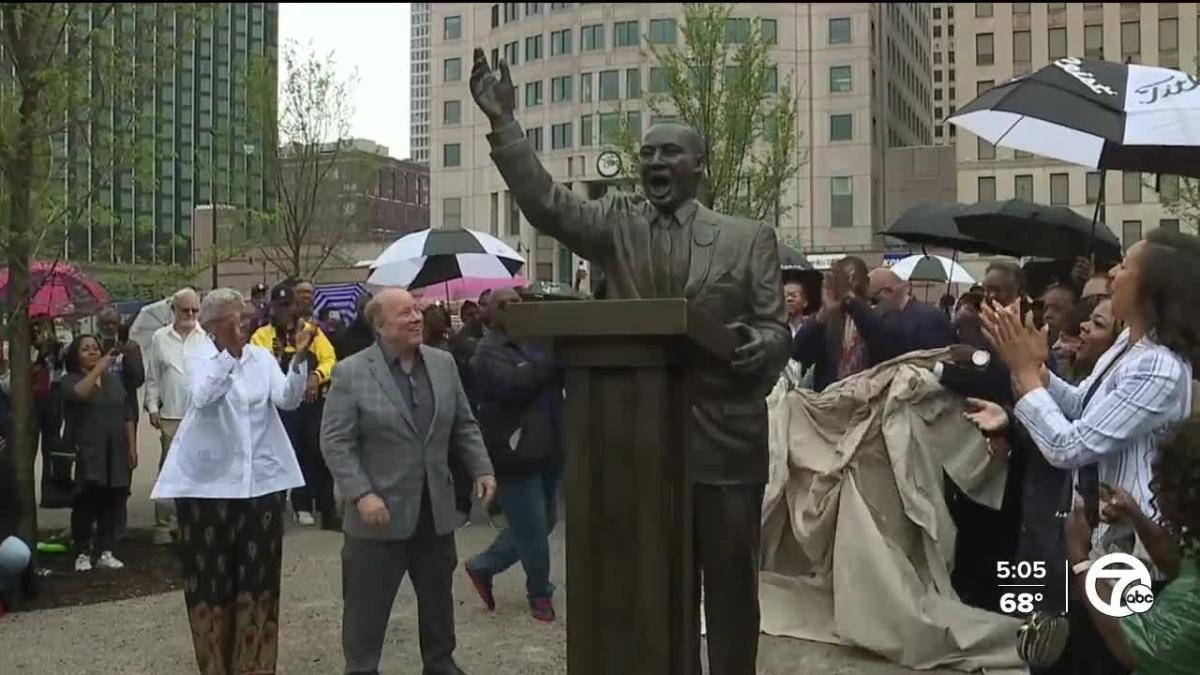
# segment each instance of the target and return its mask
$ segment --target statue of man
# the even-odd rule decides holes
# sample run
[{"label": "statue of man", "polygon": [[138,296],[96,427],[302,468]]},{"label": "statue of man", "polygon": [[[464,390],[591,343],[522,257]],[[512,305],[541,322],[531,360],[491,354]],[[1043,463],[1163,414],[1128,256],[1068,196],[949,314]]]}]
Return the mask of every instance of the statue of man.
[{"label": "statue of man", "polygon": [[490,68],[482,50],[476,48],[470,86],[475,101],[491,123],[492,158],[527,220],[539,231],[553,237],[600,269],[606,279],[608,297],[625,299],[685,297],[693,307],[730,327],[742,339],[729,364],[696,364],[690,418],[686,431],[696,537],[696,558],[703,573],[710,670],[715,675],[753,675],[759,631],[758,572],[761,503],[767,476],[767,414],[765,400],[788,358],[789,346],[775,232],[766,224],[714,213],[695,199],[704,172],[705,144],[698,131],[680,122],[656,123],[646,132],[640,150],[640,171],[645,197],[616,192],[593,202],[552,181],[514,117],[516,93],[506,62]]}]

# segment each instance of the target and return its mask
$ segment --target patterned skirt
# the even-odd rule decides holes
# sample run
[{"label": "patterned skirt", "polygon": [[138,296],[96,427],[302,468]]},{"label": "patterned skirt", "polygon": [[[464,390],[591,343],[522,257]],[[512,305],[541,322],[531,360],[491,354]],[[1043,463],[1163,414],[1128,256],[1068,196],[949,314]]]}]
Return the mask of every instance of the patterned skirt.
[{"label": "patterned skirt", "polygon": [[176,500],[185,596],[198,668],[200,675],[268,675],[276,672],[283,523],[284,491],[250,499],[208,499],[186,498]]}]

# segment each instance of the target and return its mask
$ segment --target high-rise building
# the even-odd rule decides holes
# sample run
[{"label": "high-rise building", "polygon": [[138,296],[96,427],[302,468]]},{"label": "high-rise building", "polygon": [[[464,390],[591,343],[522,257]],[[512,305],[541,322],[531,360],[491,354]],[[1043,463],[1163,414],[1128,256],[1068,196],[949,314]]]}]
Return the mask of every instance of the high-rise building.
[{"label": "high-rise building", "polygon": [[[1196,3],[954,3],[956,32],[952,49],[959,54],[957,105],[961,107],[997,83],[1037,70],[1057,59],[1069,56],[1190,69],[1196,61],[1200,18]],[[1010,149],[996,147],[964,131],[956,145],[959,201],[1020,198],[1040,203],[1069,206],[1090,217],[1103,196],[1105,221],[1127,247],[1140,240],[1146,232],[1158,227],[1179,229],[1180,220],[1163,205],[1178,195],[1179,177],[1113,171],[1101,172]]]},{"label": "high-rise building", "polygon": [[431,3],[411,3],[411,73],[410,88],[412,105],[410,126],[411,146],[411,156],[414,161],[423,164],[429,164],[430,61],[429,56],[430,43]]},{"label": "high-rise building", "polygon": [[263,177],[264,145],[262,130],[252,121],[248,89],[251,71],[277,61],[278,3],[213,3],[199,7],[161,3],[117,4],[110,15],[99,8],[79,14],[80,30],[103,33],[127,48],[119,52],[132,61],[153,62],[151,76],[133,104],[112,106],[88,122],[93,134],[103,131],[127,135],[147,162],[118,157],[103,169],[96,148],[78,128],[63,135],[56,146],[66,168],[64,182],[68,203],[85,203],[87,208],[64,216],[63,256],[69,260],[91,263],[185,264],[191,262],[194,211],[203,204],[263,210],[274,204],[273,186]]},{"label": "high-rise building", "polygon": [[932,72],[934,143],[938,145],[951,145],[955,143],[956,135],[956,127],[951,124],[943,124],[946,118],[956,111],[956,56],[954,48],[955,28],[954,19],[956,6],[952,3],[934,3],[932,7]]},{"label": "high-rise building", "polygon": [[[613,144],[620,113],[643,128],[654,122],[643,96],[664,86],[643,41],[671,44],[682,40],[682,3],[611,4],[607,3],[440,3],[431,5],[430,109],[431,226],[462,226],[493,232],[526,255],[528,276],[570,282],[574,265],[570,253],[551,239],[537,234],[525,223],[489,158],[488,121],[477,111],[467,87],[474,47],[482,47],[492,60],[504,57],[518,90],[518,118],[551,174],[583,197],[597,197],[614,183],[600,176],[596,164],[600,152]],[[812,252],[866,251],[878,246],[874,234],[882,225],[887,191],[883,154],[887,147],[933,143],[929,7],[918,3],[738,3],[731,20],[731,36],[760,17],[764,33],[773,37],[772,55],[780,82],[791,82],[796,103],[799,148],[808,160],[786,188],[783,215],[776,224],[780,240]]]}]

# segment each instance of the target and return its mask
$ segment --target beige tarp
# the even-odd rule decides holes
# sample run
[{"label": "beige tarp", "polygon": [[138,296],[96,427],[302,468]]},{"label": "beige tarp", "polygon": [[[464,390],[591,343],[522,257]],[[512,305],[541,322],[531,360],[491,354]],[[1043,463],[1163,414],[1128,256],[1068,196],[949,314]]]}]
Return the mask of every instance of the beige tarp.
[{"label": "beige tarp", "polygon": [[771,465],[763,512],[763,570],[760,586],[764,633],[862,647],[912,669],[947,668],[1005,673],[1026,672],[1015,651],[1018,621],[960,604],[950,584],[955,529],[943,499],[943,467],[975,501],[997,507],[1002,496],[1006,468],[1003,461],[990,459],[982,436],[963,418],[960,400],[942,389],[926,367],[939,353],[925,353],[886,364],[829,388],[821,395],[805,391],[785,392],[781,384],[771,396]]}]

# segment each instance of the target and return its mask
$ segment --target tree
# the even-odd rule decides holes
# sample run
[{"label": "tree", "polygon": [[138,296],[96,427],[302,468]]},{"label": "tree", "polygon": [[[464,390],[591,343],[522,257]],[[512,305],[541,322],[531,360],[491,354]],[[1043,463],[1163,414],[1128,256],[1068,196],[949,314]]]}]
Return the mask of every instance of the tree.
[{"label": "tree", "polygon": [[[266,165],[279,202],[274,210],[250,214],[250,231],[261,241],[261,255],[285,276],[313,278],[334,255],[350,230],[354,214],[327,208],[339,203],[346,184],[358,184],[350,175],[362,170],[359,163],[347,161],[356,77],[339,77],[333,55],[318,56],[309,48],[303,50],[294,42],[287,43],[279,54],[285,76],[280,83],[272,63],[258,63],[251,78],[253,117],[265,140]],[[278,82],[278,99],[271,96]]]},{"label": "tree", "polygon": [[[769,54],[775,35],[764,33],[762,21],[732,18],[732,4],[686,3],[682,28],[683,43],[646,36],[644,41],[657,64],[651,68],[647,106],[658,117],[676,118],[697,128],[706,140],[705,178],[699,201],[718,211],[754,219],[776,222],[789,209],[781,200],[789,180],[795,176],[803,162],[796,125],[796,108],[790,82],[779,82],[778,71]],[[630,125],[630,115],[621,115],[615,145],[621,154],[624,177],[636,187],[641,124]],[[602,143],[605,135],[604,121],[600,122]]]},{"label": "tree", "polygon": [[[155,39],[120,39],[117,35],[154,36],[184,10],[172,5],[138,5],[122,3],[0,3],[0,243],[10,271],[6,301],[9,317],[12,423],[10,436],[23,508],[21,536],[36,542],[37,525],[33,467],[37,447],[31,422],[34,417],[30,358],[28,307],[31,295],[29,265],[37,254],[63,255],[80,224],[112,222],[112,204],[100,198],[104,188],[118,183],[136,193],[136,185],[152,172],[139,169],[154,157],[143,141],[153,137],[153,124],[145,118],[147,94],[154,85],[160,64],[171,63],[170,46]],[[127,242],[111,239],[96,244],[123,251]]]}]

